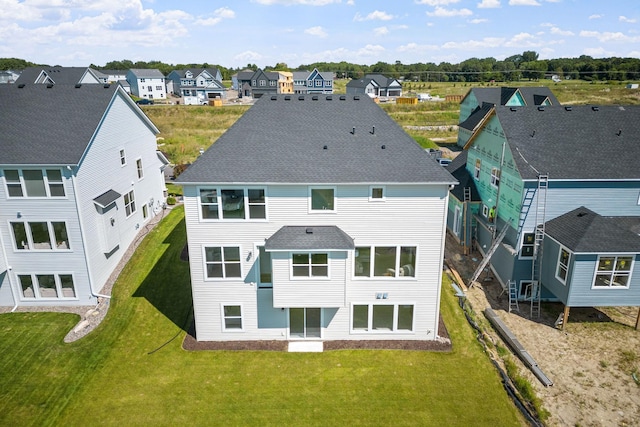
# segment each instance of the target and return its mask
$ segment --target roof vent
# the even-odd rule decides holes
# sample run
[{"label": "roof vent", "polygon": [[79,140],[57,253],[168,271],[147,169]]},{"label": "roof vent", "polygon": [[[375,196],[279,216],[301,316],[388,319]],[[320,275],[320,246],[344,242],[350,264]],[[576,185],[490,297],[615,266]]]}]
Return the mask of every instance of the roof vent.
[{"label": "roof vent", "polygon": [[291,96],[289,95],[287,95],[284,97],[285,101],[289,101],[291,100]]},{"label": "roof vent", "polygon": [[75,88],[80,88],[82,85],[80,83],[76,83],[78,84],[75,84]]},{"label": "roof vent", "polygon": [[277,96],[274,95],[273,97],[272,95],[270,99],[273,101],[277,100]]},{"label": "roof vent", "polygon": [[313,228],[309,227],[305,229],[306,234],[313,234]]},{"label": "roof vent", "polygon": [[110,84],[105,84],[104,83],[103,88],[108,89],[110,86]]},{"label": "roof vent", "polygon": [[355,127],[352,127],[352,131],[350,133],[353,135],[355,135],[356,129]]},{"label": "roof vent", "polygon": [[304,95],[300,95],[298,98],[298,100],[303,101],[305,99]]},{"label": "roof vent", "polygon": [[545,110],[544,106],[539,106],[537,107],[538,111],[543,111]]},{"label": "roof vent", "polygon": [[510,107],[510,111],[514,112],[518,110],[517,109],[516,107]]},{"label": "roof vent", "polygon": [[327,144],[326,146],[325,144],[323,147],[323,150],[327,150],[328,148]]},{"label": "roof vent", "polygon": [[381,149],[385,150],[383,149],[386,149],[386,145],[382,145],[381,148]]},{"label": "roof vent", "polygon": [[342,95],[338,98],[342,101],[345,101],[346,100],[346,96],[345,95]]},{"label": "roof vent", "polygon": [[592,110],[595,111],[599,111],[599,107],[597,106],[592,106]]},{"label": "roof vent", "polygon": [[535,136],[536,132],[534,129],[530,135],[532,138]]},{"label": "roof vent", "polygon": [[565,106],[565,110],[568,111],[572,111],[572,106]]},{"label": "roof vent", "polygon": [[48,88],[52,88],[54,85],[51,83],[49,83],[45,86]]},{"label": "roof vent", "polygon": [[22,83],[18,85],[18,89],[19,87],[20,89],[25,87],[25,85],[26,84]]},{"label": "roof vent", "polygon": [[617,136],[620,136],[622,132],[622,131],[620,128],[616,133]]},{"label": "roof vent", "polygon": [[332,95],[327,95],[326,98],[326,100],[330,101],[334,99],[333,98]]},{"label": "roof vent", "polygon": [[586,212],[579,212],[577,215],[577,217],[583,217],[589,214]]},{"label": "roof vent", "polygon": [[358,95],[354,95],[353,99],[357,101],[358,100],[360,100],[360,96]]},{"label": "roof vent", "polygon": [[318,99],[318,97],[319,96],[316,95],[312,96],[312,100],[315,101],[319,100]]}]

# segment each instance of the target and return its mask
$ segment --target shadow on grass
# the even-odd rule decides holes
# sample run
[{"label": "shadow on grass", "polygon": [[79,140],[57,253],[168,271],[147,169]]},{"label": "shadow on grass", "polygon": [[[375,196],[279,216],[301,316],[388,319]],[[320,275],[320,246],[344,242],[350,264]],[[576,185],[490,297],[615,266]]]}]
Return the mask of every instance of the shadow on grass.
[{"label": "shadow on grass", "polygon": [[184,217],[171,231],[161,244],[162,248],[147,248],[148,251],[162,250],[161,255],[147,276],[133,294],[133,297],[140,297],[145,299],[183,331],[187,331],[192,316],[193,306],[188,263],[179,259],[186,242],[186,233]]}]

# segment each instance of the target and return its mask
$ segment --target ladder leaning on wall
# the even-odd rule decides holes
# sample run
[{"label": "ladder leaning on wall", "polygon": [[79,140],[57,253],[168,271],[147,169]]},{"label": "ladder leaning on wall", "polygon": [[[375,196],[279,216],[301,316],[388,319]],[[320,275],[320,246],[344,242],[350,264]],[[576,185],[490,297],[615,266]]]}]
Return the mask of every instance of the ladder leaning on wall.
[{"label": "ladder leaning on wall", "polygon": [[549,177],[547,174],[538,174],[538,185],[536,195],[536,207],[534,239],[531,272],[531,287],[532,285],[530,316],[540,317],[541,295],[541,277],[542,261],[543,243],[545,231],[545,224],[547,197],[547,193]]}]

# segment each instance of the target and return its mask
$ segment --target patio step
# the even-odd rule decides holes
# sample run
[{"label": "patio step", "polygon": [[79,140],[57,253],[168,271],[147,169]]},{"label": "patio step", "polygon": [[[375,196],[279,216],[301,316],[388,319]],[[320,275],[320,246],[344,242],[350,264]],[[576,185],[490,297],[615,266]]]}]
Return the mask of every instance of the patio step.
[{"label": "patio step", "polygon": [[290,341],[288,344],[288,352],[323,352],[323,341]]}]

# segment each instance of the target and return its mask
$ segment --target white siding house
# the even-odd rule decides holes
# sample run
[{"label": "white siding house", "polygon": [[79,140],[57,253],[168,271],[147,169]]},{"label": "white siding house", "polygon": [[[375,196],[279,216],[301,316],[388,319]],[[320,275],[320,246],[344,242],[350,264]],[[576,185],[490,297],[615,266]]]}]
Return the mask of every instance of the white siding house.
[{"label": "white siding house", "polygon": [[163,209],[163,164],[156,153],[155,135],[159,132],[119,85],[32,85],[2,87],[0,91],[0,132],[3,149],[0,156],[0,242],[2,249],[0,265],[0,306],[81,305],[95,304],[102,288],[143,225]]},{"label": "white siding house", "polygon": [[449,187],[456,181],[395,124],[393,120],[368,97],[337,95],[271,95],[263,97],[177,180],[183,185],[197,339],[203,341],[286,340],[433,340],[437,339],[444,241]]},{"label": "white siding house", "polygon": [[130,93],[140,98],[153,99],[166,99],[167,97],[165,76],[158,69],[130,69],[125,77],[130,87]]}]

